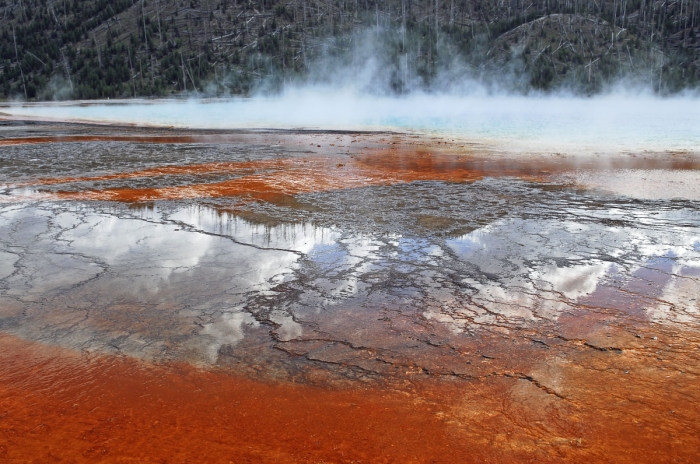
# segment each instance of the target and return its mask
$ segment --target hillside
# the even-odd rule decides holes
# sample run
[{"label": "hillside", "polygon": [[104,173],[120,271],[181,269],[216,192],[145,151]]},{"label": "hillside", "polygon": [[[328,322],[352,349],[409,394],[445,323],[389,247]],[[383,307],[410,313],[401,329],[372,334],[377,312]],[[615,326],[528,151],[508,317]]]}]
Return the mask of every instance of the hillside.
[{"label": "hillside", "polygon": [[699,0],[674,2],[646,0],[581,1],[577,0],[528,2],[515,0],[286,0],[141,0],[1,0],[0,98],[31,100],[79,98],[84,99],[144,96],[249,94],[257,90],[274,91],[291,82],[345,82],[379,93],[406,93],[417,89],[432,90],[476,85],[524,93],[565,88],[584,94],[593,94],[619,79],[627,79],[664,95],[697,86],[700,77]]}]

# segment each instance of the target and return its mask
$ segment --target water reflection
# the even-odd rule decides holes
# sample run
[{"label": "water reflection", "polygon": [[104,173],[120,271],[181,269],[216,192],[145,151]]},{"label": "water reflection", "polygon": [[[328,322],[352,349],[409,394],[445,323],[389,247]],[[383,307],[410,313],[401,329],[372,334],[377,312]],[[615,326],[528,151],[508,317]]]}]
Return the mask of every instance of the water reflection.
[{"label": "water reflection", "polygon": [[224,345],[229,349],[236,345],[245,335],[244,331],[245,327],[256,327],[260,325],[250,314],[240,311],[224,313],[213,322],[203,325],[201,334],[205,339],[209,339],[205,342],[206,348],[207,361],[214,364],[217,360],[221,349]]},{"label": "water reflection", "polygon": [[557,319],[562,312],[582,304],[607,306],[602,295],[609,295],[611,290],[636,296],[641,310],[647,311],[648,318],[657,322],[670,321],[699,322],[687,313],[696,311],[697,305],[690,296],[699,289],[697,275],[700,270],[700,254],[696,245],[700,227],[696,224],[674,225],[674,215],[661,212],[637,212],[609,210],[596,219],[603,222],[591,222],[590,212],[573,210],[569,212],[589,220],[579,222],[515,219],[502,220],[458,238],[447,240],[447,245],[463,260],[477,266],[480,272],[478,277],[469,276],[462,281],[471,289],[471,303],[488,311],[483,318],[492,319],[500,315],[516,320]]},{"label": "water reflection", "polygon": [[436,354],[443,343],[460,344],[479,331],[541,330],[575,311],[615,310],[649,322],[697,324],[700,265],[700,226],[690,212],[612,208],[588,210],[571,205],[564,206],[565,219],[542,213],[500,219],[457,238],[361,232],[342,227],[322,227],[302,222],[254,224],[231,213],[204,206],[165,202],[145,207],[105,206],[70,203],[12,205],[0,210],[0,324],[7,331],[23,337],[81,349],[123,353],[148,360],[173,359],[208,365],[243,356],[279,358],[278,348],[295,356],[297,360],[356,366],[367,372],[386,372],[398,358],[408,358],[432,369],[465,369],[457,354]]},{"label": "water reflection", "polygon": [[613,169],[605,171],[580,171],[566,176],[575,182],[588,188],[592,188],[618,195],[642,199],[681,199],[700,200],[700,173],[696,170],[637,169]]},{"label": "water reflection", "polygon": [[[331,243],[337,232],[307,225],[293,224],[263,227],[205,208],[184,208],[166,211],[156,207],[113,211],[96,209],[86,205],[56,206],[27,205],[0,210],[0,235],[4,238],[0,281],[3,285],[0,299],[5,307],[3,325],[26,338],[48,340],[74,348],[119,351],[143,358],[182,357],[197,362],[215,362],[220,347],[233,346],[244,337],[246,328],[255,328],[260,324],[244,308],[250,295],[268,292],[277,285],[293,278],[303,254]],[[289,339],[301,335],[301,328],[286,312],[274,312],[267,317],[270,322],[277,325],[280,338]],[[41,311],[47,304],[50,311]]]},{"label": "water reflection", "polygon": [[308,253],[317,247],[334,244],[341,234],[332,228],[325,228],[315,227],[308,223],[285,223],[273,226],[251,223],[230,213],[219,211],[209,207],[193,206],[180,209],[174,213],[167,215],[168,221],[178,223],[186,228],[182,230],[193,230],[230,237],[237,242],[253,245],[260,248],[279,249]]}]

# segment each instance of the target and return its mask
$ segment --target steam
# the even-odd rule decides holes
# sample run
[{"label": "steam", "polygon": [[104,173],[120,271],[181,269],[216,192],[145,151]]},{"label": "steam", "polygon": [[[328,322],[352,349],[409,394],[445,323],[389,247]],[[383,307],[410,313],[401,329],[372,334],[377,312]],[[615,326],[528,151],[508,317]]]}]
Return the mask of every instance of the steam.
[{"label": "steam", "polygon": [[51,77],[49,81],[42,91],[39,96],[40,100],[59,101],[69,100],[73,94],[73,88],[71,83],[66,78],[59,74],[58,74]]},{"label": "steam", "polygon": [[504,150],[546,152],[677,150],[697,151],[700,146],[700,105],[697,97],[692,95],[663,98],[641,94],[610,93],[596,98],[585,98],[562,95],[539,96],[432,94],[421,92],[395,97],[363,94],[354,89],[318,85],[290,87],[278,95],[227,99],[175,101],[120,101],[67,104],[10,105],[2,111],[21,117],[30,116],[45,119],[70,120],[195,128],[242,129],[276,128],[285,129],[393,130],[404,132],[432,133],[440,136],[486,143]]},{"label": "steam", "polygon": [[[250,97],[229,97],[202,100],[203,95],[217,96],[244,78],[239,72],[217,73],[216,78],[186,100],[130,100],[84,104],[12,105],[5,111],[15,115],[54,119],[194,128],[243,129],[275,128],[286,129],[396,130],[401,132],[414,131],[485,143],[503,150],[547,152],[650,150],[697,150],[700,145],[700,94],[690,90],[663,98],[641,76],[622,78],[608,83],[595,98],[583,95],[574,87],[561,86],[555,91],[534,91],[529,85],[530,77],[521,60],[515,59],[495,65],[478,60],[490,50],[475,49],[470,56],[455,51],[447,38],[439,39],[428,64],[420,37],[407,34],[401,27],[385,28],[360,29],[349,36],[326,39],[314,51],[308,50],[305,74],[294,77],[271,73],[257,82]],[[50,84],[52,98],[63,98],[69,90],[66,81],[55,79]],[[515,56],[522,51],[515,47],[511,51]]]},{"label": "steam", "polygon": [[[623,93],[629,95],[697,95],[698,89],[672,89],[659,83],[659,66],[651,53],[628,51],[629,62],[615,62],[620,69],[612,75],[601,74],[594,64],[574,63],[567,74],[560,76],[546,88],[535,84],[539,66],[544,59],[530,52],[525,43],[498,40],[494,41],[474,39],[470,50],[463,50],[446,35],[427,41],[419,32],[408,30],[400,24],[360,28],[349,34],[310,41],[303,59],[302,73],[276,69],[263,54],[248,55],[247,67],[253,69],[255,77],[248,83],[250,96],[272,96],[301,89],[318,88],[366,96],[397,97],[416,94],[474,96],[541,96],[545,95],[585,97]],[[248,77],[239,69],[234,69],[208,82],[196,97],[232,97],[231,89],[240,89]]]}]

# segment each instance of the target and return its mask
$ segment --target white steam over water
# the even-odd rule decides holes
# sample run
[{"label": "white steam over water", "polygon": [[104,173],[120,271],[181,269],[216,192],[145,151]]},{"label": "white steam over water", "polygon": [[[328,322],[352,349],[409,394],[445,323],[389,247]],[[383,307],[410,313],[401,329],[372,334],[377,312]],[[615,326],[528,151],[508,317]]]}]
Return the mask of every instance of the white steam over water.
[{"label": "white steam over water", "polygon": [[696,150],[700,147],[700,98],[682,97],[662,99],[651,96],[605,96],[596,98],[489,96],[465,96],[416,94],[406,97],[361,96],[353,92],[296,90],[286,92],[283,96],[194,101],[115,101],[42,104],[13,104],[3,107],[0,111],[15,116],[29,116],[48,119],[88,121],[188,128],[235,129],[281,128],[414,131],[482,142],[516,150],[543,151]]}]

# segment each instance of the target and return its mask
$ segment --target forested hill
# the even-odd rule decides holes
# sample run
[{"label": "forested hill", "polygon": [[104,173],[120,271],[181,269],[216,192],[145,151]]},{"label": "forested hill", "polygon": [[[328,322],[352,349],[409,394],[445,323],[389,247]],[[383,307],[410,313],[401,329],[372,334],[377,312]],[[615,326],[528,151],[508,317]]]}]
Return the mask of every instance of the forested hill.
[{"label": "forested hill", "polygon": [[249,94],[257,90],[274,91],[291,82],[345,82],[374,92],[402,94],[420,89],[429,91],[472,86],[518,92],[568,89],[584,94],[593,94],[620,80],[666,94],[697,87],[700,76],[700,0],[292,0],[1,0],[0,98],[34,100],[77,98],[83,99],[144,96]]}]

